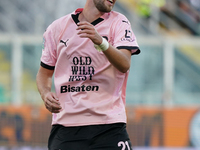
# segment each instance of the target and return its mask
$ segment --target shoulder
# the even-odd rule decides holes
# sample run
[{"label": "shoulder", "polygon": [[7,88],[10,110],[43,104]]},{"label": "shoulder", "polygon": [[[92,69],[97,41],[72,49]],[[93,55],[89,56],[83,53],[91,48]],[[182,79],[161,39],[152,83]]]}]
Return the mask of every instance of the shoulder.
[{"label": "shoulder", "polygon": [[127,27],[125,28],[130,27],[131,27],[131,23],[130,22],[125,15],[124,15],[120,13],[115,11],[111,11],[110,14],[109,18],[112,23],[111,25],[112,27],[113,28],[117,30],[121,28]]},{"label": "shoulder", "polygon": [[69,22],[71,18],[71,14],[67,14],[69,15],[66,15],[58,19],[57,19],[50,24],[47,28],[44,34],[44,36],[49,36],[56,40],[56,39],[59,40],[59,38],[67,25]]},{"label": "shoulder", "polygon": [[126,19],[127,20],[126,16],[120,13],[115,11],[111,11],[110,13],[110,17],[113,18],[117,19],[118,20]]},{"label": "shoulder", "polygon": [[48,30],[53,30],[53,31],[62,29],[65,25],[66,22],[71,18],[71,14],[67,14],[69,15],[66,15],[58,19],[57,19],[50,24],[47,29]]},{"label": "shoulder", "polygon": [[60,36],[62,36],[62,34],[69,21],[71,18],[71,14],[67,14],[69,15],[66,15],[52,22],[47,28],[43,35],[43,37],[45,40],[50,39],[56,44],[59,42]]},{"label": "shoulder", "polygon": [[115,11],[111,11],[110,13],[110,17],[109,17],[111,21],[112,19],[112,25],[114,26],[118,26],[119,27],[124,24],[125,25],[131,26],[129,25],[131,25],[129,20],[128,20],[126,16],[120,13]]}]

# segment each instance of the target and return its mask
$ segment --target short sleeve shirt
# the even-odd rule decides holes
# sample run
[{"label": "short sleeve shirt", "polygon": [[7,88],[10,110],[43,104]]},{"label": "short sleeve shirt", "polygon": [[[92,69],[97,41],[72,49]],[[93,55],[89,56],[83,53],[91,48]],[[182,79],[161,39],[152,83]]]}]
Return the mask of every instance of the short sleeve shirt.
[{"label": "short sleeve shirt", "polygon": [[[47,29],[44,34],[44,46],[41,59],[41,66],[47,69],[54,70],[54,78],[55,90],[62,107],[62,112],[55,114],[53,112],[52,124],[60,124],[66,126],[79,126],[83,125],[106,124],[121,122],[126,122],[125,101],[126,93],[125,95],[127,81],[129,72],[123,73],[119,71],[109,62],[104,53],[96,50],[92,41],[87,38],[81,38],[77,33],[77,23],[79,22],[78,17],[82,10],[83,9],[77,9],[76,11],[61,18],[53,22]],[[110,13],[106,13],[95,21],[91,23],[102,37],[104,37],[108,42],[119,50],[124,49],[130,50],[133,55],[141,53],[129,21],[125,16],[112,10]]]}]

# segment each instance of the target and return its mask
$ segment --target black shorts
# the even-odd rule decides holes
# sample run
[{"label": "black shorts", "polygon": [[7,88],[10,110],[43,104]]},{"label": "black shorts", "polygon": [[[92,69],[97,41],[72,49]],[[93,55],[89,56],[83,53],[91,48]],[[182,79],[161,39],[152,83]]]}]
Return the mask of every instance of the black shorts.
[{"label": "black shorts", "polygon": [[127,133],[126,127],[126,123],[114,123],[116,124],[98,125],[81,126],[77,127],[65,127],[61,125],[53,125],[52,128],[49,139],[48,144],[48,146],[49,150],[131,150],[131,145],[129,137]]}]

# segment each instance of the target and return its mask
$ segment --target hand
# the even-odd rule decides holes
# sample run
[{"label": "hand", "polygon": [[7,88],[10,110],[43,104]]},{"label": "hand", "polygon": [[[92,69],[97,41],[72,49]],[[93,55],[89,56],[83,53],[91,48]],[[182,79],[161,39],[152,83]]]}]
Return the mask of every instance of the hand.
[{"label": "hand", "polygon": [[82,22],[80,22],[77,24],[78,26],[77,30],[81,30],[78,32],[78,36],[79,34],[81,38],[87,38],[91,39],[94,44],[99,45],[102,43],[102,38],[96,30],[93,25],[88,22],[84,21]]},{"label": "hand", "polygon": [[61,107],[58,99],[55,94],[55,93],[50,92],[46,94],[43,99],[45,106],[51,113],[59,113],[61,111],[62,107]]}]

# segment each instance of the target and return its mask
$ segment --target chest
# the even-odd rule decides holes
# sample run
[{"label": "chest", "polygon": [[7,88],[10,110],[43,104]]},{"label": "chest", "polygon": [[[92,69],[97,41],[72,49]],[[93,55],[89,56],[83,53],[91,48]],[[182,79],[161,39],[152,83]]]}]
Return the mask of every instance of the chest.
[{"label": "chest", "polygon": [[[105,55],[101,52],[99,52],[95,49],[94,44],[89,38],[82,38],[77,34],[78,32],[76,24],[70,24],[72,25],[68,25],[60,37],[60,38],[57,45],[57,59],[60,60],[60,59],[64,60],[67,64],[72,65],[83,66],[87,66],[88,64],[92,65],[96,68],[101,67],[99,66],[105,65],[108,61]],[[104,37],[111,43],[112,43],[112,39],[113,35],[111,34],[111,30],[107,26],[101,25],[102,26],[99,25],[95,26],[95,28],[100,35]]]}]

